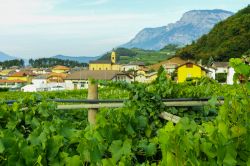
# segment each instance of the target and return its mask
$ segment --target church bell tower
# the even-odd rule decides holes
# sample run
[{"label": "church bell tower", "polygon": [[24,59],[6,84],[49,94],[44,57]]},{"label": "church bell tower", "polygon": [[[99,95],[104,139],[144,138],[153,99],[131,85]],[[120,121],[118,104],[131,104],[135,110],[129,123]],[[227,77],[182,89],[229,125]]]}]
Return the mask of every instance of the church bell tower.
[{"label": "church bell tower", "polygon": [[116,63],[116,55],[115,51],[112,51],[111,56],[111,63],[114,64]]}]

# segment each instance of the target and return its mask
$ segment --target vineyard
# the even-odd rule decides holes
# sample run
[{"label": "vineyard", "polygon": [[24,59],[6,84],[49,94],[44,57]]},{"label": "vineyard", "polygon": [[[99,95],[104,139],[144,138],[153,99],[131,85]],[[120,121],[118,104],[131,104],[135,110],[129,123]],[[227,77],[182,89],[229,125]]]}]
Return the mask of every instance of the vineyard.
[{"label": "vineyard", "polygon": [[[83,90],[79,91],[45,92],[37,94],[31,93],[2,92],[0,103],[0,165],[70,165],[101,165],[108,166],[117,165],[121,166],[140,165],[145,166],[168,165],[172,166],[193,165],[250,165],[250,84],[247,80],[250,76],[250,67],[238,59],[231,59],[230,64],[236,70],[235,79],[236,83],[239,76],[244,79],[241,84],[229,85],[222,85],[212,80],[205,78],[181,84],[177,84],[167,79],[164,71],[159,71],[157,80],[150,84],[133,83],[135,84],[102,82],[103,87],[99,90],[99,99],[127,99],[124,107],[115,109],[105,108],[99,109],[95,125],[88,125],[87,109],[73,110],[58,110],[56,103],[46,99],[87,99],[87,91]],[[201,98],[210,96],[209,105],[192,107],[168,107],[162,103],[162,99],[181,98]],[[177,124],[159,117],[161,112],[168,112],[182,118]],[[225,102],[220,106],[216,105],[217,99],[223,96]],[[18,100],[13,105],[6,104],[5,100]]]}]

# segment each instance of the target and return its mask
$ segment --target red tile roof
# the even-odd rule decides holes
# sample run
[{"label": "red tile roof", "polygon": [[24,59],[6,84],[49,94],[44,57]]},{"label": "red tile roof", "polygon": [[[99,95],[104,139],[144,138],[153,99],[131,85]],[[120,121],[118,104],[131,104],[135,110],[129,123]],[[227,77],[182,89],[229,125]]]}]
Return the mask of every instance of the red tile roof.
[{"label": "red tile roof", "polygon": [[10,75],[9,77],[20,77],[31,76],[35,76],[35,74],[31,72],[27,72],[21,71],[20,72],[16,72]]}]

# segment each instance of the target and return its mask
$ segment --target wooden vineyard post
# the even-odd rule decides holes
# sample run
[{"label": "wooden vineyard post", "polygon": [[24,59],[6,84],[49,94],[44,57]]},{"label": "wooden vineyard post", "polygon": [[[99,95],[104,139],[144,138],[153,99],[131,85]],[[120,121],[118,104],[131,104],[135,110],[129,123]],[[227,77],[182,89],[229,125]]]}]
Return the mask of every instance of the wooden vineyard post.
[{"label": "wooden vineyard post", "polygon": [[[98,98],[98,84],[93,82],[92,80],[89,80],[88,89],[88,100],[97,100]],[[88,120],[91,125],[95,125],[96,121],[96,115],[98,111],[98,108],[89,108],[88,111]]]}]

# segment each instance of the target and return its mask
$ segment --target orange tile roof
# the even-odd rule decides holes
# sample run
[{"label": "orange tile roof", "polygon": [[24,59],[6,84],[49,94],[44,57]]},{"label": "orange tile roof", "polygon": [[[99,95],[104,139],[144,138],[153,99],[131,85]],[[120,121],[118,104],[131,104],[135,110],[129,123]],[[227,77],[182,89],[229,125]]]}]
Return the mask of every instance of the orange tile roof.
[{"label": "orange tile roof", "polygon": [[21,71],[20,72],[16,72],[10,75],[9,77],[20,77],[31,76],[35,76],[35,74],[31,72],[27,72]]},{"label": "orange tile roof", "polygon": [[66,66],[58,65],[54,67],[53,66],[53,70],[69,70],[70,68]]},{"label": "orange tile roof", "polygon": [[0,79],[0,83],[25,83],[28,81],[18,80],[20,79],[12,80],[8,80]]}]

